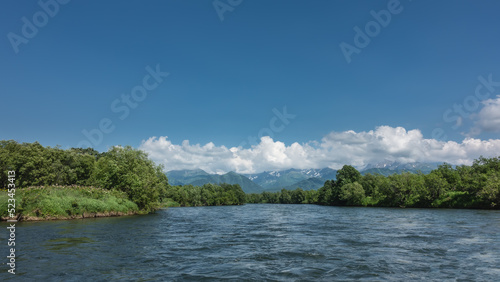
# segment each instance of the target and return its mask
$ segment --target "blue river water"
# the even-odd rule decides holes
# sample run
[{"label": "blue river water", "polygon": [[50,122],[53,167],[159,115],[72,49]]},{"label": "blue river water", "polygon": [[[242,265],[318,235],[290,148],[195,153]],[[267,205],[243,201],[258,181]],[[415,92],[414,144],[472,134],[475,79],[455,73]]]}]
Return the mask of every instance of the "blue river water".
[{"label": "blue river water", "polygon": [[7,273],[7,222],[0,223],[0,250],[3,258],[0,280],[23,281],[272,281],[393,280],[397,281],[420,280],[449,280],[500,281],[500,211],[470,210],[335,207],[309,205],[284,205],[249,204],[241,206],[171,208],[150,215],[59,221],[16,223],[16,275]]}]

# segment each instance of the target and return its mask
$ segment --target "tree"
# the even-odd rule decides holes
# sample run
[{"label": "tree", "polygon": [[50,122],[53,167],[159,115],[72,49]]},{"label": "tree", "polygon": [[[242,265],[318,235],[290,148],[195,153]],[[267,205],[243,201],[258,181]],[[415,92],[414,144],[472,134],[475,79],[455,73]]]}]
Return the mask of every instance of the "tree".
[{"label": "tree", "polygon": [[282,204],[288,204],[292,203],[291,193],[287,190],[283,188],[279,197],[279,203]]},{"label": "tree", "polygon": [[365,197],[365,192],[362,186],[362,185],[357,182],[352,182],[354,183],[348,183],[344,185],[340,188],[340,200],[344,201],[346,205],[353,206],[358,206],[363,205],[363,201]]},{"label": "tree", "polygon": [[434,174],[448,183],[447,187],[444,189],[448,190],[452,190],[459,186],[460,182],[460,176],[457,170],[453,168],[450,164],[445,163],[443,164],[438,166],[438,168],[432,171],[431,174]]},{"label": "tree", "polygon": [[366,196],[376,196],[378,193],[378,179],[377,175],[374,175],[369,173],[361,177],[358,181],[363,187],[363,188],[365,192]]},{"label": "tree", "polygon": [[322,205],[331,205],[333,201],[333,187],[335,187],[336,186],[335,181],[331,180],[327,180],[324,184],[318,191],[318,203]]},{"label": "tree", "polygon": [[96,162],[90,182],[94,185],[102,188],[109,189],[115,188],[125,192],[131,200],[137,204],[139,208],[146,210],[151,211],[157,208],[160,200],[165,196],[168,185],[168,181],[162,172],[162,168],[154,164],[143,151],[137,150],[127,145],[127,147],[113,147]]},{"label": "tree", "polygon": [[361,178],[361,173],[352,166],[348,165],[344,165],[341,169],[337,171],[336,176],[337,187],[341,187],[344,185],[349,183],[353,183],[357,181]]},{"label": "tree", "polygon": [[427,203],[431,203],[445,193],[450,190],[449,188],[449,184],[446,180],[446,179],[442,177],[442,174],[436,173],[434,171],[424,177],[425,181],[425,186],[427,190],[427,194],[423,200],[427,202]]},{"label": "tree", "polygon": [[300,188],[294,189],[296,190],[291,191],[291,203],[296,204],[302,204],[304,201],[306,197],[305,196],[305,191]]},{"label": "tree", "polygon": [[500,202],[500,170],[495,173],[491,172],[488,173],[488,178],[486,182],[482,188],[477,194],[478,198],[482,202],[484,207],[488,207],[488,206],[493,208],[499,206]]},{"label": "tree", "polygon": [[303,203],[308,204],[317,204],[318,202],[318,191],[316,190],[308,190],[306,191],[305,192],[305,199]]}]

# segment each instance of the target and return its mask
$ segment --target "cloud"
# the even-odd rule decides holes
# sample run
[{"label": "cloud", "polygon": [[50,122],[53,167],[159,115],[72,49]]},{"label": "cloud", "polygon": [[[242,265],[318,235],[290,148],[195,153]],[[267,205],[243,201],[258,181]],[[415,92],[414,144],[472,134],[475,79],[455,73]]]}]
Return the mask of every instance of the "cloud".
[{"label": "cloud", "polygon": [[471,134],[476,135],[484,131],[487,132],[500,132],[500,95],[495,99],[489,99],[482,102],[483,107],[478,114],[474,116],[475,122],[475,126],[471,129]]},{"label": "cloud", "polygon": [[460,143],[452,141],[440,141],[433,139],[425,139],[419,130],[407,130],[401,127],[380,126],[373,130],[365,132],[346,131],[342,132],[332,132],[325,136],[319,141],[311,141],[303,144],[293,143],[289,145],[266,136],[261,138],[260,143],[249,148],[217,146],[211,142],[204,145],[197,144],[192,145],[186,140],[180,144],[174,144],[166,137],[152,137],[147,140],[143,140],[140,149],[148,153],[155,162],[164,164],[166,170],[189,169],[195,169],[199,168],[212,173],[221,173],[231,171],[242,173],[253,173],[272,170],[280,170],[292,168],[300,169],[329,167],[335,169],[341,168],[345,163],[359,167],[383,161],[395,161],[403,163],[414,162],[447,162],[453,164],[471,164],[473,160],[482,155],[487,157],[500,155],[500,140],[483,140],[471,138],[466,138]]}]

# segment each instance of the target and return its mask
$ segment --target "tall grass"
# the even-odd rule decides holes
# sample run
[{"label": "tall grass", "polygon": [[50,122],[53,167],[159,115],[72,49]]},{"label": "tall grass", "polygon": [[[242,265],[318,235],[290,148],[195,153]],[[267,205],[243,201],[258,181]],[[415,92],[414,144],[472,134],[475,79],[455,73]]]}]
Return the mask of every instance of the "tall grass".
[{"label": "tall grass", "polygon": [[[16,214],[21,214],[23,218],[29,217],[48,218],[63,218],[82,217],[83,214],[112,213],[135,213],[139,211],[138,206],[129,200],[124,192],[113,190],[106,190],[94,187],[72,186],[49,186],[47,187],[33,187],[17,189],[15,194],[16,204]],[[0,217],[8,217],[8,210],[7,205],[9,196],[6,190],[0,191]]]}]

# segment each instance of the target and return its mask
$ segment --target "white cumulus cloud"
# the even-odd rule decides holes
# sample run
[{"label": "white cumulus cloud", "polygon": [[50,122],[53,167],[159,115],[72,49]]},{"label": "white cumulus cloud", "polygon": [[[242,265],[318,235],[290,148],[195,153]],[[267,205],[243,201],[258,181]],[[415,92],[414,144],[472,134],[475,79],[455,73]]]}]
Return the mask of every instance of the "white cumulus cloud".
[{"label": "white cumulus cloud", "polygon": [[482,102],[483,107],[478,114],[474,116],[476,121],[475,120],[475,125],[471,132],[477,134],[484,131],[487,132],[500,132],[500,96],[498,96],[494,99],[489,99]]},{"label": "white cumulus cloud", "polygon": [[500,140],[483,140],[471,138],[467,138],[460,142],[425,139],[419,130],[407,130],[401,127],[380,126],[373,130],[365,132],[346,131],[342,132],[332,132],[325,136],[319,141],[311,141],[303,144],[295,143],[288,145],[279,141],[275,141],[269,137],[262,137],[259,143],[250,148],[217,146],[211,142],[204,145],[196,144],[192,145],[187,140],[179,144],[174,144],[166,137],[153,137],[143,141],[139,149],[145,150],[155,162],[164,164],[166,170],[191,169],[199,168],[212,173],[221,173],[231,171],[242,173],[253,173],[272,170],[319,168],[329,167],[335,169],[341,168],[345,164],[361,167],[371,163],[377,163],[383,161],[395,161],[403,163],[414,162],[447,162],[453,164],[471,164],[473,160],[482,155],[488,157],[500,155]]}]

